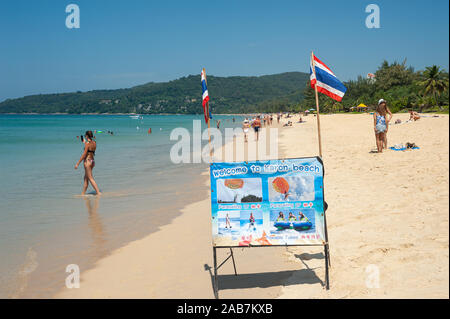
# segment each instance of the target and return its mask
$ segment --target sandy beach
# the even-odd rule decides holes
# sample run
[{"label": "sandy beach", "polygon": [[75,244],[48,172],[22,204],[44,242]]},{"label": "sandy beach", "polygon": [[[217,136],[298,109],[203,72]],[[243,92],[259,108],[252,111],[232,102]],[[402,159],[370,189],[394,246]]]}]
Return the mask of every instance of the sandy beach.
[{"label": "sandy beach", "polygon": [[[330,290],[324,290],[324,260],[322,248],[275,247],[234,249],[238,276],[234,276],[232,264],[228,263],[221,268],[219,274],[220,298],[449,298],[448,218],[449,196],[449,115],[439,115],[439,118],[425,117],[416,122],[390,126],[387,145],[392,146],[399,143],[414,142],[421,149],[409,151],[397,151],[387,150],[381,154],[371,152],[376,149],[372,116],[368,114],[321,115],[323,154],[325,173],[325,198],[328,204],[327,218],[331,257]],[[94,268],[86,271],[81,270],[81,283],[78,289],[62,289],[54,298],[214,298],[212,283],[212,247],[209,192],[203,186],[204,200],[186,205],[172,222],[144,238],[130,243],[97,262]],[[311,115],[304,118],[306,123],[299,124],[296,117],[292,119],[293,127],[279,127],[279,156],[288,158],[318,155],[316,118]],[[379,287],[371,287],[366,283],[375,269],[379,274]],[[407,120],[409,114],[394,114],[392,124],[396,119]],[[219,261],[227,256],[227,251],[222,248],[219,252]],[[208,171],[201,178],[209,189]],[[255,143],[251,132],[248,144]],[[264,143],[265,134],[260,137]]]}]

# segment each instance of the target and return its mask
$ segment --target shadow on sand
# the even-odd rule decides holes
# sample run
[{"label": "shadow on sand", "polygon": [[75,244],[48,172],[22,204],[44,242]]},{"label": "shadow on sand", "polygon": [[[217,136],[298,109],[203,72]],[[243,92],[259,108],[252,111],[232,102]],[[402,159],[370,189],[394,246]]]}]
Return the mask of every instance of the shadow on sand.
[{"label": "shadow on sand", "polygon": [[[323,287],[325,284],[316,274],[314,270],[309,268],[304,269],[273,272],[254,273],[246,274],[240,274],[236,275],[232,274],[222,275],[218,275],[218,291],[222,290],[237,289],[260,288],[266,288],[280,286],[287,286],[301,284],[315,284],[320,283]],[[214,292],[214,283],[213,268],[206,264],[204,266],[205,270],[209,272],[211,279],[211,287]],[[314,254],[315,258],[320,258],[315,255],[320,255],[323,259],[323,254]]]},{"label": "shadow on sand", "polygon": [[325,258],[323,253],[321,251],[320,253],[310,254],[309,253],[295,254],[294,256],[302,261],[314,259],[323,259]]}]

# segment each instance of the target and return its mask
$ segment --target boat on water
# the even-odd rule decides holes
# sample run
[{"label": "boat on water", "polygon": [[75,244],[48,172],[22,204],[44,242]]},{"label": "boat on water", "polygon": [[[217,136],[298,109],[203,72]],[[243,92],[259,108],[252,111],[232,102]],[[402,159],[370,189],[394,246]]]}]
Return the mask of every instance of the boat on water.
[{"label": "boat on water", "polygon": [[131,115],[130,118],[133,119],[140,120],[138,119],[143,119],[143,116],[141,115]]}]

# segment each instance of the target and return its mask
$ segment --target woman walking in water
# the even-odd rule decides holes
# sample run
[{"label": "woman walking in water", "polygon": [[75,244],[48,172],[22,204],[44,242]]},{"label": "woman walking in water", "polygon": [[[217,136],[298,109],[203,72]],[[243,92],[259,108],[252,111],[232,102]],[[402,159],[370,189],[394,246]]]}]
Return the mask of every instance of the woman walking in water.
[{"label": "woman walking in water", "polygon": [[97,195],[102,195],[93,177],[92,171],[95,166],[94,158],[96,149],[96,143],[93,139],[93,135],[92,131],[86,131],[85,136],[86,141],[85,142],[85,146],[84,151],[80,158],[76,164],[74,169],[77,169],[80,163],[84,160],[84,166],[85,170],[84,183],[82,195],[85,195],[87,189],[90,182],[95,190]]}]

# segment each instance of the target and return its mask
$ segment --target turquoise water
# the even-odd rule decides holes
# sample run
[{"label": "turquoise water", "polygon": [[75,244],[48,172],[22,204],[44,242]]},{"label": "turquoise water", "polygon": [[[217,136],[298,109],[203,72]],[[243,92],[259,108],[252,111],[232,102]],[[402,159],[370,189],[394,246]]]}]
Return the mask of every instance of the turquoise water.
[{"label": "turquoise water", "polygon": [[[192,120],[201,120],[203,116],[144,116],[142,120],[136,120],[124,115],[0,115],[0,219],[0,297],[49,297],[64,286],[66,276],[65,269],[68,264],[77,264],[82,271],[92,266],[94,262],[127,242],[143,237],[174,218],[185,204],[203,198],[207,190],[200,175],[207,168],[207,164],[173,164],[170,160],[170,149],[176,141],[169,141],[171,129],[182,126],[192,131]],[[88,130],[114,131],[114,135],[96,133],[97,148],[95,162],[94,176],[104,196],[99,199],[94,196],[80,197],[84,172],[82,164],[77,171],[73,168],[82,153],[83,145],[76,137]],[[235,124],[230,116],[219,116],[223,127],[239,126],[242,118],[236,117]],[[152,128],[152,134],[147,133],[148,128]],[[90,186],[88,193],[93,191]]]}]

